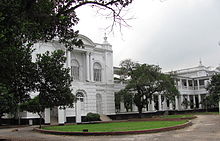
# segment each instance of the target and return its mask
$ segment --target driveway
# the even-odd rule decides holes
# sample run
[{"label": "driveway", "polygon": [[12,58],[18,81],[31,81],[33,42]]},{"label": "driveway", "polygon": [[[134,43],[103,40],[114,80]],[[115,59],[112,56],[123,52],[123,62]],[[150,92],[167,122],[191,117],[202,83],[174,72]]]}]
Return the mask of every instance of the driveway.
[{"label": "driveway", "polygon": [[32,131],[33,127],[28,127],[20,128],[19,127],[17,132],[15,128],[11,129],[0,129],[0,139],[9,139],[13,141],[220,141],[220,116],[218,115],[198,115],[198,118],[197,118],[192,121],[193,125],[189,127],[183,129],[172,131],[158,133],[148,134],[129,135],[107,136],[66,136],[52,135],[39,133]]}]

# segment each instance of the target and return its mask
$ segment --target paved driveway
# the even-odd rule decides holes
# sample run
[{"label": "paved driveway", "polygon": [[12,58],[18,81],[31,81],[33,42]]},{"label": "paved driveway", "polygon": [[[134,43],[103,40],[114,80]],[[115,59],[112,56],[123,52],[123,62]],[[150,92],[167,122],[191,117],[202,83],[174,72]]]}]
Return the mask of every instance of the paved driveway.
[{"label": "paved driveway", "polygon": [[17,132],[15,129],[0,129],[0,139],[2,138],[6,139],[10,139],[13,141],[220,141],[220,116],[218,115],[199,115],[198,118],[194,119],[193,121],[193,125],[189,127],[182,129],[173,131],[158,133],[149,134],[129,135],[107,136],[62,136],[45,134],[39,133],[32,131],[33,127],[31,127],[19,128]]}]

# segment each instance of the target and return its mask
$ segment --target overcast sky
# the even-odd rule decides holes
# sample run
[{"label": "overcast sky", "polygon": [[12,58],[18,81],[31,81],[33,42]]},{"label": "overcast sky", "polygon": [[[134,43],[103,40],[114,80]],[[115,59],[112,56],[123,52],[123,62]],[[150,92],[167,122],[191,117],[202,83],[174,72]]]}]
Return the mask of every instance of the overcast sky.
[{"label": "overcast sky", "polygon": [[[119,28],[115,27],[114,33],[107,34],[108,40],[113,47],[114,62],[114,66],[118,66],[121,60],[129,58],[140,63],[155,64],[159,65],[164,71],[176,70],[177,69],[192,67],[199,65],[200,57],[204,66],[218,66],[220,63],[220,47],[218,44],[220,40],[220,0],[167,0],[163,2],[159,0],[134,0],[134,4],[130,5],[127,17],[135,17],[134,19],[128,22],[131,27],[123,27],[121,33],[119,32]],[[104,18],[96,14],[95,9],[86,7],[78,10],[77,13],[80,19],[80,20],[77,26],[81,34],[87,36],[95,42],[103,42],[103,37],[105,32],[105,28],[112,23]]]}]

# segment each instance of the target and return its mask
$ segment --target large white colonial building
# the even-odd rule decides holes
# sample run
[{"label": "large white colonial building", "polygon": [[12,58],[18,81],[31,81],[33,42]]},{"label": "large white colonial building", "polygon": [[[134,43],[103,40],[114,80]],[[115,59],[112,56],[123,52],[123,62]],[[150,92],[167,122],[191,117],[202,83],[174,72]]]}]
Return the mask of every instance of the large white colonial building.
[{"label": "large white colonial building", "polygon": [[[34,45],[35,50],[33,53],[33,62],[36,58],[36,54],[43,53],[47,51],[54,51],[60,49],[66,51],[66,57],[67,57],[66,67],[68,67],[71,69],[70,73],[73,78],[72,87],[71,85],[72,92],[78,99],[73,108],[67,108],[64,110],[58,108],[60,107],[53,108],[52,110],[48,109],[45,110],[45,116],[44,114],[45,123],[58,122],[59,124],[63,124],[66,122],[81,122],[81,116],[85,116],[89,112],[103,114],[108,115],[115,114],[114,94],[113,89],[114,89],[113,72],[113,54],[112,47],[107,41],[107,37],[104,38],[104,42],[100,44],[99,43],[95,43],[87,37],[79,34],[79,38],[84,42],[83,48],[74,47],[73,51],[67,51],[66,50],[63,44],[61,44],[56,40],[51,42],[45,43],[38,43]],[[37,114],[33,114],[28,112],[23,112],[22,117],[29,119],[38,118]],[[32,96],[38,95],[35,92]]]},{"label": "large white colonial building", "polygon": [[[163,98],[163,94],[155,94],[152,101],[149,102],[148,107],[144,108],[142,112],[152,111],[150,112],[154,111],[177,110],[185,110],[200,109],[205,108],[201,103],[202,99],[207,95],[209,94],[206,88],[210,81],[212,76],[215,74],[220,72],[220,71],[219,67],[216,68],[206,67],[202,65],[201,60],[198,66],[190,68],[177,70],[176,71],[168,72],[168,74],[170,73],[174,75],[175,76],[176,86],[180,93],[180,95],[175,97],[175,100],[176,101],[172,102],[164,97]],[[115,90],[117,90],[121,89],[125,87],[123,84],[115,84]],[[127,110],[125,110],[123,102],[121,102],[120,107],[120,112],[124,112]],[[132,111],[135,112],[137,111],[137,107],[136,109],[134,105]]]},{"label": "large white colonial building", "polygon": [[[79,34],[79,38],[84,42],[84,48],[79,48],[75,47],[72,51],[67,51],[64,45],[55,40],[51,42],[45,43],[44,42],[35,44],[34,46],[36,50],[33,53],[33,62],[36,58],[36,54],[43,53],[47,51],[54,51],[58,49],[65,50],[67,59],[66,63],[66,67],[69,67],[71,69],[70,74],[73,78],[72,87],[71,85],[72,92],[77,98],[77,102],[75,103],[74,108],[59,109],[59,106],[52,109],[46,109],[44,115],[45,123],[56,123],[63,124],[67,122],[82,122],[82,116],[86,116],[89,112],[102,114],[107,115],[111,115],[116,114],[116,110],[120,113],[126,113],[123,102],[121,102],[120,109],[115,109],[114,92],[117,92],[125,87],[125,84],[119,83],[114,82],[113,75],[113,54],[112,47],[107,41],[107,37],[104,37],[104,42],[100,44],[101,43],[95,43],[87,37]],[[180,92],[180,95],[175,97],[175,102],[172,102],[167,99],[161,94],[155,94],[152,101],[150,101],[148,107],[144,108],[142,112],[155,111],[174,110],[199,109],[203,108],[200,103],[203,97],[208,94],[205,88],[213,75],[218,72],[220,69],[211,69],[202,65],[200,62],[199,66],[191,68],[178,70],[169,72],[175,74],[176,78],[176,86]],[[32,125],[32,119],[39,118],[36,114],[34,114],[27,112],[23,112],[21,118],[29,120]],[[137,112],[137,108],[134,104],[131,112]],[[191,105],[183,105],[184,101],[190,101]],[[33,93],[32,96],[34,97],[38,93]]]}]

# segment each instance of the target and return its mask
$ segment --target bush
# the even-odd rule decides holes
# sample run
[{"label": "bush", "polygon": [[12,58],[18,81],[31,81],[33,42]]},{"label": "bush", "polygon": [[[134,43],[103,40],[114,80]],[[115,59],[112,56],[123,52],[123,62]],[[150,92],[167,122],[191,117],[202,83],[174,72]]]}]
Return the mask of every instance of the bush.
[{"label": "bush", "polygon": [[100,121],[100,115],[95,113],[88,113],[86,116],[86,120],[89,121]]}]

